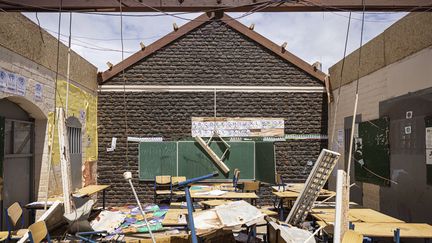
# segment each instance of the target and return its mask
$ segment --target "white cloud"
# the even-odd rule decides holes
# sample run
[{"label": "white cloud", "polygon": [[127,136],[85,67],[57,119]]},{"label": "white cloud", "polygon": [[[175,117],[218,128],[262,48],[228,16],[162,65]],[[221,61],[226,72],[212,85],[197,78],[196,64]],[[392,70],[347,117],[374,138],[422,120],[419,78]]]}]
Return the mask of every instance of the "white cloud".
[{"label": "white cloud", "polygon": [[[322,62],[324,71],[343,57],[343,53],[348,17],[348,13],[333,12],[295,13],[256,13],[239,19],[239,21],[248,26],[253,22],[257,32],[278,44],[288,43],[287,49],[311,64],[316,61]],[[102,70],[106,70],[106,62],[118,63],[121,59],[120,18],[117,13],[113,16],[74,13],[72,19],[72,49]],[[123,16],[123,29],[125,58],[140,49],[139,43],[142,41],[147,45],[151,43],[172,31],[172,23],[176,22],[180,26],[188,21],[169,16],[135,17]],[[363,43],[365,43],[383,31],[396,21],[406,14],[404,13],[366,13],[366,20],[364,28],[364,38]],[[361,13],[353,13],[348,46],[348,54],[359,47],[361,23]],[[58,21],[58,14],[52,13],[38,13],[42,27],[51,30],[51,34],[57,37]],[[62,13],[61,33],[65,35],[62,39],[66,45],[69,32],[69,13]],[[197,13],[181,15],[182,18],[192,19],[200,15]],[[24,13],[30,19],[37,23],[34,13]],[[150,15],[147,13],[127,13],[127,15]],[[229,13],[233,17],[239,17],[244,13]]]}]

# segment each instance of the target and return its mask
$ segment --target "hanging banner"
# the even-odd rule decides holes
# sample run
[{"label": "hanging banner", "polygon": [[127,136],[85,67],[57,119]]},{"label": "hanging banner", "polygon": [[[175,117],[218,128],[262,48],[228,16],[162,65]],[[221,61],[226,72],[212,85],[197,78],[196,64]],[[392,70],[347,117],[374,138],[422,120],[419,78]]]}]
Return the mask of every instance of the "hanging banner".
[{"label": "hanging banner", "polygon": [[217,117],[218,118],[210,117],[192,117],[192,137],[198,136],[203,137],[211,137],[216,130],[221,137],[284,137],[284,118],[239,118]]}]

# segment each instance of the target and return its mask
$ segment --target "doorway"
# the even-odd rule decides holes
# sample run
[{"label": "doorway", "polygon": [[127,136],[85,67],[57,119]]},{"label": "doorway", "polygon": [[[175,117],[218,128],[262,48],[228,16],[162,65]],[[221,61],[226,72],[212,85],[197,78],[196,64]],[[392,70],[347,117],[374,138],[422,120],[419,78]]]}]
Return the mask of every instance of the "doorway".
[{"label": "doorway", "polygon": [[[2,166],[3,189],[2,193],[1,214],[2,229],[6,228],[5,221],[6,215],[4,215],[4,209],[6,209],[15,202],[19,202],[22,207],[34,200],[34,121],[29,114],[16,104],[10,101],[4,99],[0,101],[0,118],[1,132],[0,137],[2,141]],[[24,224],[28,227],[30,220],[27,210],[23,210]]]}]

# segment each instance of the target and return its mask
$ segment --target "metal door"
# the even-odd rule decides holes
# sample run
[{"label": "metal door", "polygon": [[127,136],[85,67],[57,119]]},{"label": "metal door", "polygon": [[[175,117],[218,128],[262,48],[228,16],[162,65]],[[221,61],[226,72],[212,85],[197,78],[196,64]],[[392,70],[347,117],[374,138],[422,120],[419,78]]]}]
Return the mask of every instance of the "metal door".
[{"label": "metal door", "polygon": [[69,143],[71,171],[72,187],[73,190],[77,189],[82,187],[82,143],[81,128],[81,124],[76,117],[69,117],[67,120],[67,134]]}]

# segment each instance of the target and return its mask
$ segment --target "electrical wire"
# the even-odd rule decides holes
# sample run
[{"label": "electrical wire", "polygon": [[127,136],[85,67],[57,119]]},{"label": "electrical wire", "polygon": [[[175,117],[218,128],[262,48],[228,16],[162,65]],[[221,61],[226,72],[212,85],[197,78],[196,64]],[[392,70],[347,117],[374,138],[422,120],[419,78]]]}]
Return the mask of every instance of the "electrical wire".
[{"label": "electrical wire", "polygon": [[42,29],[39,18],[38,17],[38,12],[36,12],[35,15],[38,25],[41,39],[43,43],[44,45],[45,43],[43,36]]},{"label": "electrical wire", "polygon": [[[335,15],[341,16],[346,18],[348,17],[344,15],[336,12],[348,12],[349,10],[350,9],[336,8],[338,7],[327,6],[323,4],[317,4],[313,2],[307,0],[303,0],[300,2],[306,6],[311,6],[320,7],[320,8],[329,12]],[[390,13],[386,12],[374,13],[364,13],[369,15],[378,14],[397,14],[401,12],[413,12],[419,9],[427,7],[428,8],[424,10],[419,12],[418,14],[430,11],[432,8],[432,4],[427,4],[429,5],[420,5],[407,10],[401,9],[393,9],[396,11]],[[370,22],[374,23],[379,22],[393,22],[398,20],[399,18],[398,19],[384,20],[366,20],[365,18],[364,22]],[[362,18],[358,18],[352,17],[352,19],[360,21],[364,21],[363,20]],[[305,3],[308,3],[309,5],[304,4]],[[365,7],[364,9],[363,13],[365,11]]]},{"label": "electrical wire", "polygon": [[362,169],[366,170],[368,172],[376,177],[389,182],[394,184],[398,184],[399,183],[395,181],[380,175],[366,167],[364,164],[365,163],[362,163],[358,160],[353,157],[355,156],[352,156],[352,159],[360,165]]},{"label": "electrical wire", "polygon": [[[358,60],[357,77],[356,84],[355,97],[353,114],[350,138],[349,153],[348,157],[347,170],[346,170],[349,176],[350,171],[351,167],[352,151],[354,140],[354,129],[357,112],[357,108],[359,95],[359,80],[360,76],[361,58],[363,42],[364,26],[364,22],[362,21],[360,37],[359,57]],[[365,14],[364,16],[365,8],[365,0],[362,0],[363,10],[363,14],[362,16],[363,20],[364,20]],[[348,175],[347,178],[349,180],[349,177]],[[349,184],[349,181],[348,182],[347,184]]]},{"label": "electrical wire", "polygon": [[[349,35],[351,20],[351,11],[349,14],[349,18],[347,28],[345,40],[344,51],[341,68],[338,92],[338,95],[335,106],[335,110],[333,120],[332,132],[330,141],[331,141],[332,145],[335,141],[334,140],[334,136],[335,134],[337,117],[338,109],[340,101],[341,91],[341,87],[343,78],[343,74],[345,63],[347,50]],[[340,145],[336,140],[336,142],[338,145],[339,148],[340,146]]]},{"label": "electrical wire", "polygon": [[[257,3],[253,3],[247,4],[237,6],[223,7],[214,8],[203,11],[193,11],[173,13],[168,13],[158,9],[154,7],[143,4],[142,5],[147,7],[155,11],[160,13],[158,14],[138,14],[140,15],[134,14],[122,14],[123,17],[153,17],[166,16],[168,15],[172,17],[189,14],[196,13],[209,12],[229,10],[240,8],[248,7],[257,5]],[[53,12],[56,12],[60,9],[56,8],[49,8],[31,4],[17,3],[12,1],[6,0],[0,0],[0,3],[4,3],[12,6],[29,7],[41,10]],[[80,9],[71,12],[79,14],[97,15],[106,16],[115,16],[119,17],[119,14],[111,13],[92,12],[87,9],[78,10]],[[190,20],[192,19],[185,18],[185,20]],[[285,2],[285,0],[281,0],[281,2]],[[267,2],[272,2],[271,0]],[[141,3],[140,1],[136,3]]]},{"label": "electrical wire", "polygon": [[[128,138],[128,115],[126,93],[126,82],[125,73],[124,69],[122,69],[123,87],[123,93],[124,109],[125,129],[125,136],[124,134],[126,141],[126,152],[125,154],[128,171],[130,170],[129,168],[128,149],[129,151],[128,141],[127,136]],[[123,26],[122,5],[122,0],[119,0],[120,6],[120,27],[121,47],[121,56],[122,62],[124,59],[124,50],[123,31]]]}]

